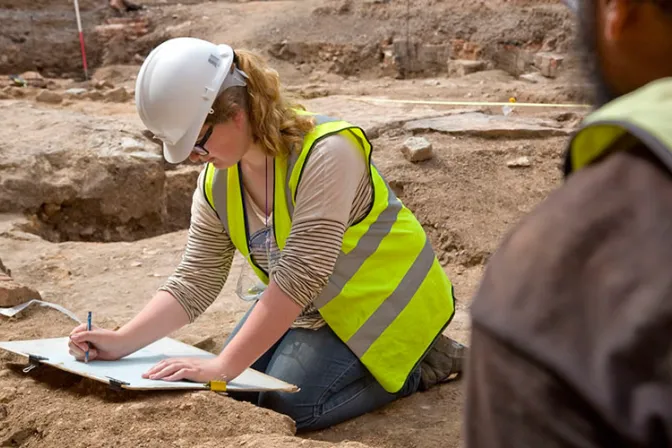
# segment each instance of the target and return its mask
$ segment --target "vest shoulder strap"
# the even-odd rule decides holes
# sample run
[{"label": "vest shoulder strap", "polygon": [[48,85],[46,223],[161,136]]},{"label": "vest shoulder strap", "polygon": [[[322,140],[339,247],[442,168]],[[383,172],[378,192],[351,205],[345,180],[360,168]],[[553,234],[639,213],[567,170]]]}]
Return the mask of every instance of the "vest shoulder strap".
[{"label": "vest shoulder strap", "polygon": [[203,189],[206,200],[213,211],[217,213],[214,203],[213,194],[213,185],[215,170],[216,169],[211,163],[207,163],[205,168],[205,172],[203,178]]},{"label": "vest shoulder strap", "polygon": [[[672,172],[672,122],[669,118],[672,107],[672,78],[665,78],[651,83],[602,107],[586,118],[582,127],[570,142],[568,150],[567,173],[577,170],[595,161],[616,148],[620,150],[629,148],[638,141],[646,145]],[[626,134],[635,138],[626,138]]]}]

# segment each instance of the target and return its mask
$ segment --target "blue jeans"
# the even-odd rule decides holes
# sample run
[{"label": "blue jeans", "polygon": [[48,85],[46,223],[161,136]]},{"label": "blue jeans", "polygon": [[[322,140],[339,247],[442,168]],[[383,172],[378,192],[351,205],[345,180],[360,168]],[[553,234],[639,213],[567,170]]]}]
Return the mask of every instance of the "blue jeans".
[{"label": "blue jeans", "polygon": [[[358,359],[327,325],[317,330],[299,329],[289,329],[282,338],[252,365],[254,369],[297,386],[301,389],[298,393],[264,392],[256,394],[230,394],[235,397],[249,400],[261,406],[289,416],[296,422],[297,432],[311,431],[326,428],[377,409],[399,398],[407,396],[417,391],[420,383],[420,365],[410,375],[402,389],[396,394],[387,393]],[[226,343],[235,335],[253,309],[254,304],[233,330]]]}]

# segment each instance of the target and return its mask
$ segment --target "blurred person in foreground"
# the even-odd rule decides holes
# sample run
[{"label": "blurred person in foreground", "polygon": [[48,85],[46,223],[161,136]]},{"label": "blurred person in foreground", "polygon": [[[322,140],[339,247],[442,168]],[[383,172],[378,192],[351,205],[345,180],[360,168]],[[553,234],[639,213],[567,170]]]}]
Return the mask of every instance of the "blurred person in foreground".
[{"label": "blurred person in foreground", "polygon": [[518,224],[491,259],[472,307],[473,328],[471,353],[467,368],[466,447],[664,447],[672,442],[672,0],[578,0],[576,10],[580,26],[580,40],[596,85],[597,107],[570,141],[566,157],[564,184]]}]

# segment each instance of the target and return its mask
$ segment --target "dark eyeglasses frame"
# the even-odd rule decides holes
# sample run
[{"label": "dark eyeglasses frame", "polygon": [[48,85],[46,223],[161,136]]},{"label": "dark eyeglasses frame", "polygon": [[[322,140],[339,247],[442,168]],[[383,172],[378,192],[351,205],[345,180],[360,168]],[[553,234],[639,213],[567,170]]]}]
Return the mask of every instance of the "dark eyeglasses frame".
[{"label": "dark eyeglasses frame", "polygon": [[205,133],[201,139],[194,144],[193,152],[200,156],[208,155],[209,151],[205,147],[206,144],[213,131],[214,125],[209,125]]}]

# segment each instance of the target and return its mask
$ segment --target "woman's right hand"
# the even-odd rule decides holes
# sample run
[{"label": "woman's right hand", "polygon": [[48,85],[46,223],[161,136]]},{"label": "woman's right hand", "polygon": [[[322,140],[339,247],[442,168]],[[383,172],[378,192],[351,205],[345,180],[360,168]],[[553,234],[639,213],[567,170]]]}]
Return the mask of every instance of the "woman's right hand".
[{"label": "woman's right hand", "polygon": [[68,346],[70,354],[80,361],[85,361],[85,351],[89,348],[89,361],[94,360],[116,360],[127,355],[125,345],[121,334],[115,331],[92,327],[91,331],[87,331],[87,324],[81,324],[71,332]]}]

